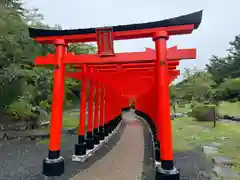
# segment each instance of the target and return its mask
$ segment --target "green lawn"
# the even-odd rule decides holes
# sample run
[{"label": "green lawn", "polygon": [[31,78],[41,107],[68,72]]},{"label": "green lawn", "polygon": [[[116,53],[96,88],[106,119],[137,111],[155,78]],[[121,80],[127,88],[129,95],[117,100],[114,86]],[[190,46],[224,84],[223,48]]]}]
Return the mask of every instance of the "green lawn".
[{"label": "green lawn", "polygon": [[[229,157],[236,161],[236,165],[233,167],[240,171],[240,123],[235,123],[217,122],[216,128],[212,128],[213,124],[212,122],[203,122],[195,121],[193,118],[185,117],[183,118],[178,118],[172,121],[173,133],[173,147],[175,151],[183,151],[191,149],[216,142],[221,143],[221,146],[218,148],[220,152],[217,155],[221,154],[225,156]],[[220,105],[218,110],[220,114],[239,115],[240,108],[239,107],[239,103],[232,103],[224,102],[220,104]],[[220,137],[227,137],[229,140],[215,140]],[[177,108],[177,112],[182,112],[182,108]]]},{"label": "green lawn", "polygon": [[[77,109],[72,109],[64,111],[63,116],[63,125],[62,123],[63,128],[74,128],[78,126],[79,122],[79,110]],[[48,144],[49,140],[50,139],[45,139],[43,140],[42,140],[38,143]],[[47,127],[40,129],[43,131],[47,131],[47,132],[49,131],[49,127]],[[61,140],[62,142],[62,143],[66,140],[63,136]],[[50,120],[50,117],[49,118]]]},{"label": "green lawn", "polygon": [[[63,125],[62,123],[63,128],[73,128],[78,126],[79,122],[79,111],[77,109],[74,109],[70,110],[64,111],[63,116],[63,123],[62,121]],[[49,129],[49,127],[45,127],[47,128],[42,128],[43,131],[48,131]],[[49,119],[50,121],[50,117],[51,117],[49,114]]]},{"label": "green lawn", "polygon": [[78,111],[74,109],[74,110],[65,111],[63,115],[63,127],[66,128],[73,128],[78,126],[79,122],[79,109]]},{"label": "green lawn", "polygon": [[233,103],[227,102],[223,102],[219,105],[218,112],[219,110],[220,114],[224,114],[236,116],[240,116],[240,102]]}]

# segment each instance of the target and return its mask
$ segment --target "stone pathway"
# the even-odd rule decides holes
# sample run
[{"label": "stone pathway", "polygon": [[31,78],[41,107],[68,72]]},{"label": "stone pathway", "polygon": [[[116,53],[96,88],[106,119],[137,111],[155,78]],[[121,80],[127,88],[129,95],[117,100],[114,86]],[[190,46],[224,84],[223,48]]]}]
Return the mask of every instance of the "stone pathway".
[{"label": "stone pathway", "polygon": [[[239,178],[240,180],[240,174],[231,169],[231,166],[235,164],[235,163],[232,159],[222,156],[216,156],[212,158],[213,166],[212,172],[218,177],[227,178]],[[212,143],[208,145],[204,145],[202,149],[205,154],[208,155],[217,155],[217,153],[219,153],[218,147],[221,146],[221,143],[216,142],[212,142]],[[226,137],[219,137],[215,139],[218,140],[228,140],[228,138]]]},{"label": "stone pathway", "polygon": [[126,125],[123,133],[121,138],[109,153],[86,169],[75,176],[71,180],[122,180],[132,180],[141,179],[143,169],[144,147],[143,129],[140,122],[136,120],[131,112],[126,112],[128,113],[123,114],[123,121]]}]

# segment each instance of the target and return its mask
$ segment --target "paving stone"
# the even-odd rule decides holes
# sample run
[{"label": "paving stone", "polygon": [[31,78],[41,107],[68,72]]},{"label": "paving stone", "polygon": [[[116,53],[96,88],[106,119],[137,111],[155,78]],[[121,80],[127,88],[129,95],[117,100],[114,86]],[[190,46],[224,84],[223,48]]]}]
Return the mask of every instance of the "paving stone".
[{"label": "paving stone", "polygon": [[225,136],[221,137],[217,137],[216,140],[228,140],[228,137],[223,137]]},{"label": "paving stone", "polygon": [[202,148],[204,153],[207,155],[209,155],[218,153],[218,149],[215,147],[207,146],[203,146],[203,148]]},{"label": "paving stone", "polygon": [[224,178],[235,178],[240,177],[240,175],[236,172],[233,170],[229,168],[221,167],[223,166],[216,165],[215,167],[214,165],[213,171],[216,175]]},{"label": "paving stone", "polygon": [[211,146],[216,147],[222,146],[221,145],[221,143],[216,142],[212,142],[211,145]]},{"label": "paving stone", "polygon": [[231,159],[223,156],[219,156],[215,157],[212,159],[214,164],[223,165],[233,165],[234,163],[235,162]]}]

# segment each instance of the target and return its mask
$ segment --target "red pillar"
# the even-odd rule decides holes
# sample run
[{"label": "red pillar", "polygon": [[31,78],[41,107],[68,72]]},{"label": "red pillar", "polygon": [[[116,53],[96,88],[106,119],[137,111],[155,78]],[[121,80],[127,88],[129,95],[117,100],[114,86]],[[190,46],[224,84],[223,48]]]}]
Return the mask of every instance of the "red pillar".
[{"label": "red pillar", "polygon": [[104,98],[105,94],[105,89],[102,83],[101,88],[101,104],[100,108],[101,106],[100,113],[100,127],[103,127],[104,125],[104,104],[105,96]]},{"label": "red pillar", "polygon": [[167,49],[166,42],[168,38],[168,36],[167,32],[163,31],[159,32],[157,32],[154,36],[153,40],[155,41],[156,59],[156,89],[157,113],[156,117],[157,127],[157,135],[159,142],[160,140],[161,162],[161,169],[166,170],[173,170],[174,168],[173,161],[172,138],[171,126],[170,113],[170,101],[168,85],[168,79],[167,54]]},{"label": "red pillar", "polygon": [[110,103],[109,105],[110,101],[109,100],[110,96],[109,87],[106,87],[105,92],[105,125],[104,127],[107,133],[107,134],[111,133],[111,129],[110,122],[111,118],[110,117],[110,112],[109,114],[110,110]]},{"label": "red pillar", "polygon": [[[86,115],[86,95],[87,85],[87,81],[85,76],[83,76],[81,85],[80,102],[80,116],[79,123],[78,138],[78,142],[75,146],[75,155],[80,156],[85,155],[86,153],[86,145],[84,136],[85,132],[85,128],[86,122],[85,123]],[[87,67],[85,64],[83,67],[83,72],[87,72]]]},{"label": "red pillar", "polygon": [[112,117],[112,125],[113,129],[115,129],[119,121],[118,122],[118,118],[117,116],[119,115],[118,108],[118,99],[116,91],[115,92],[113,88],[112,91],[111,95],[112,94],[111,100],[112,104],[111,105],[112,109],[111,107]]},{"label": "red pillar", "polygon": [[99,106],[100,104],[99,109],[99,132],[98,132],[100,140],[103,140],[105,138],[104,129],[103,124],[104,126],[103,112],[104,108],[103,110],[104,106],[103,108],[104,102],[104,88],[103,84],[100,84],[99,87],[100,91],[99,98]]},{"label": "red pillar", "polygon": [[90,84],[90,90],[89,94],[88,107],[88,133],[91,134],[92,134],[93,126],[93,113],[94,97],[94,87],[95,89],[94,84],[94,83],[91,79]]},{"label": "red pillar", "polygon": [[108,134],[105,134],[104,127],[104,107],[105,109],[104,105],[105,101],[104,103],[105,99],[105,89],[103,84],[101,84],[101,89],[100,100],[101,98],[100,103],[100,126],[99,131],[101,135],[101,136],[106,137],[104,136]]},{"label": "red pillar", "polygon": [[108,114],[108,95],[107,91],[108,87],[105,87],[104,96],[104,123],[103,121],[104,125],[104,130],[105,136],[108,136],[109,132],[110,134],[109,130],[108,121],[109,121],[108,116],[107,112]]},{"label": "red pillar", "polygon": [[100,83],[96,82],[96,89],[95,98],[95,102],[94,117],[94,130],[95,132],[98,128],[99,124],[99,106],[100,100],[99,102],[100,98],[99,100],[100,92],[99,84]]},{"label": "red pillar", "polygon": [[66,52],[66,48],[67,44],[64,39],[59,39],[54,42],[56,49],[56,60],[58,64],[54,69],[53,95],[52,100],[52,109],[50,125],[50,133],[49,152],[48,157],[44,159],[43,164],[43,174],[49,176],[60,176],[64,171],[64,161],[63,157],[60,156],[60,145],[61,141],[62,121],[63,107],[64,101],[64,84],[65,70],[65,66],[62,60]]},{"label": "red pillar", "polygon": [[99,82],[97,82],[96,87],[96,99],[95,106],[94,121],[94,134],[95,144],[98,144],[100,140],[103,140],[104,139],[104,135],[100,132],[99,125],[100,125],[99,120],[100,117],[99,116],[100,114],[99,113],[100,99],[101,101],[100,96],[100,86]]},{"label": "red pillar", "polygon": [[[87,149],[93,149],[94,147],[93,131],[93,110],[94,94],[94,83],[91,79],[90,82],[89,94],[88,103],[88,124],[87,137],[86,141],[87,147]],[[92,68],[91,70],[90,68],[90,72],[93,72]]]}]

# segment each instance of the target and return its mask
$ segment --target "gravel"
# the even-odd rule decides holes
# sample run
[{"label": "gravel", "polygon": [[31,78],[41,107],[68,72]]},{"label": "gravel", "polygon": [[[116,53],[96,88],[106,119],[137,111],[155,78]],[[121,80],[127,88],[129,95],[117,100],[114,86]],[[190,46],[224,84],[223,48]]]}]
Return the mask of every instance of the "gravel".
[{"label": "gravel", "polygon": [[[74,145],[77,140],[75,136],[67,136],[68,141],[64,141],[61,151],[61,155],[65,158],[65,172],[62,176],[54,178],[46,178],[41,175],[42,161],[48,153],[48,149],[47,144],[37,144],[33,141],[18,141],[9,143],[4,141],[0,141],[0,180],[45,180],[50,179],[63,180],[67,180],[71,178],[80,172],[91,169],[91,165],[105,156],[110,152],[122,136],[125,128],[124,122],[117,134],[108,142],[107,146],[103,146],[101,150],[98,152],[84,164],[80,164],[72,162],[71,159],[72,154]],[[211,180],[211,162],[209,162],[201,151],[201,149],[195,150],[175,153],[175,163],[176,167],[180,169],[181,175],[181,180]],[[143,171],[142,175],[144,180],[154,180],[154,172],[153,163],[154,161],[151,135],[148,128],[145,123],[141,123],[143,127],[144,137],[144,150]],[[136,128],[138,126],[133,126]]]}]

